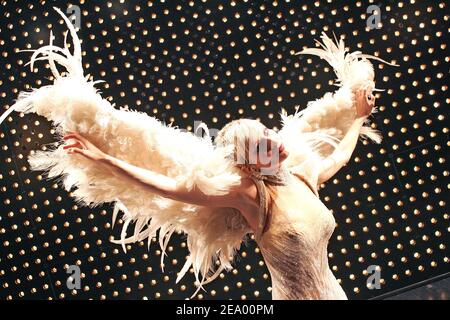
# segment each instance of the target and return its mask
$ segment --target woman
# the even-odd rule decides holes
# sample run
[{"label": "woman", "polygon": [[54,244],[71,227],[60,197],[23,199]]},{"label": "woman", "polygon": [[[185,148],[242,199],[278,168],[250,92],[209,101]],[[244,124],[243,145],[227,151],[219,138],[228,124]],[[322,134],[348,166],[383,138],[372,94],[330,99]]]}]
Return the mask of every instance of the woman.
[{"label": "woman", "polygon": [[[40,150],[31,152],[28,158],[31,170],[44,170],[49,178],[59,177],[64,187],[79,204],[92,207],[114,202],[113,225],[120,210],[124,222],[119,242],[125,251],[130,243],[147,239],[149,247],[158,230],[161,249],[161,267],[170,237],[174,232],[185,233],[189,254],[176,279],[177,284],[192,267],[199,288],[213,280],[224,270],[232,269],[233,258],[247,234],[254,234],[272,276],[272,290],[274,299],[339,299],[346,297],[328,267],[326,247],[335,226],[334,218],[318,197],[318,186],[334,175],[349,159],[360,135],[381,142],[380,134],[365,124],[374,107],[374,68],[367,58],[383,60],[357,52],[348,53],[342,40],[336,43],[322,33],[323,49],[307,48],[299,53],[317,55],[330,63],[336,73],[339,89],[309,103],[305,109],[290,116],[282,112],[282,129],[276,133],[255,120],[243,119],[231,122],[220,131],[213,143],[209,136],[200,137],[164,124],[144,113],[116,108],[98,94],[95,83],[84,76],[80,43],[73,25],[61,11],[56,9],[65,21],[73,39],[73,55],[65,42],[64,48],[48,45],[35,50],[30,62],[32,68],[35,60],[47,60],[54,77],[54,83],[28,92],[21,92],[15,104],[0,117],[0,123],[13,111],[38,114],[52,121],[59,141]],[[61,64],[68,71],[63,76],[55,64]],[[134,223],[133,235],[127,238],[128,228]]]},{"label": "woman", "polygon": [[[199,205],[207,205],[214,202],[217,206],[234,208],[242,214],[257,237],[257,241],[271,275],[272,283],[272,294],[274,299],[347,299],[345,294],[329,268],[327,256],[327,245],[335,226],[334,217],[317,196],[317,185],[326,181],[348,162],[357,142],[361,128],[374,105],[375,100],[373,95],[367,95],[362,89],[357,92],[356,105],[357,115],[351,128],[332,154],[322,161],[318,182],[313,184],[294,170],[285,172],[283,162],[288,157],[288,153],[274,131],[268,129],[258,121],[249,119],[235,120],[224,127],[217,137],[219,144],[233,143],[234,156],[236,160],[239,144],[235,142],[242,139],[245,146],[245,163],[237,164],[242,174],[241,183],[224,195],[218,196],[208,196],[198,189],[189,190],[184,186],[178,186],[176,180],[132,165],[104,153],[87,139],[76,133],[66,135],[63,139],[71,139],[73,143],[63,146],[71,154],[79,154],[91,160],[109,166],[111,170],[130,178],[155,193],[174,200]],[[261,169],[268,166],[265,158],[277,167],[273,175],[261,176]],[[252,157],[256,159],[255,164],[249,161]],[[261,148],[262,144],[269,148]],[[265,149],[261,155],[260,149]]]}]

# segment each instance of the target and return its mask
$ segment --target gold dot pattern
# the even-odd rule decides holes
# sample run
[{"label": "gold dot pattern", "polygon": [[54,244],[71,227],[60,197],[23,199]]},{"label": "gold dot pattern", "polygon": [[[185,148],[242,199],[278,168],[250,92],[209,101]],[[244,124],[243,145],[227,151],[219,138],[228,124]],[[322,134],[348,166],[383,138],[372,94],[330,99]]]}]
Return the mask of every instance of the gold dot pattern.
[{"label": "gold dot pattern", "polygon": [[[338,225],[329,244],[329,264],[349,298],[370,298],[448,272],[448,167],[446,163],[449,143],[448,114],[444,109],[448,102],[447,6],[446,2],[383,1],[379,29],[369,29],[366,24],[369,15],[366,10],[373,1],[237,1],[105,1],[100,4],[79,0],[72,3],[80,9],[80,26],[85,74],[106,81],[97,85],[102,94],[118,105],[144,111],[157,118],[191,130],[195,121],[203,121],[213,128],[220,128],[230,120],[243,117],[257,118],[270,127],[279,128],[279,112],[282,107],[292,113],[295,105],[306,106],[307,102],[335,89],[333,71],[324,61],[314,57],[292,55],[305,47],[311,47],[322,31],[343,35],[348,49],[376,55],[401,65],[398,69],[374,62],[377,87],[387,90],[376,94],[379,111],[373,118],[373,125],[383,132],[384,141],[379,145],[360,141],[349,164],[322,188],[321,195],[324,202],[334,212]],[[0,127],[1,164],[0,183],[0,299],[185,299],[196,290],[192,271],[177,285],[175,279],[188,253],[183,235],[175,235],[171,241],[163,272],[160,268],[161,251],[156,240],[147,251],[146,243],[128,244],[126,254],[109,239],[118,236],[121,220],[113,230],[111,224],[112,207],[91,208],[79,207],[57,181],[48,181],[38,172],[30,172],[26,157],[34,150],[51,147],[54,137],[51,124],[41,117],[13,113]],[[31,55],[17,50],[34,49],[48,43],[51,28],[55,36],[55,44],[62,45],[65,24],[52,8],[53,1],[37,1],[25,5],[13,0],[2,0],[0,4],[2,18],[0,25],[0,99],[2,112],[12,105],[19,92],[51,83],[50,71],[44,63],[36,63],[33,74],[25,65]],[[234,269],[205,286],[196,299],[270,299],[270,276],[257,246],[250,238],[238,254]],[[372,291],[366,283],[369,265],[376,265],[381,274],[381,289]],[[81,288],[72,290],[67,288],[68,268],[74,265],[81,269]]]}]

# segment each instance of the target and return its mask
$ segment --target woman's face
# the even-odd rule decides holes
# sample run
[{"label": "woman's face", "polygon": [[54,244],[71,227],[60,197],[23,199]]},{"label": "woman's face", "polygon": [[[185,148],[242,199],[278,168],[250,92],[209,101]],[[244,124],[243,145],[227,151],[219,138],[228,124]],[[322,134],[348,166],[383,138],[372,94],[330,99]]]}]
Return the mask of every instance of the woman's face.
[{"label": "woman's face", "polygon": [[253,163],[257,168],[262,169],[278,169],[281,165],[284,160],[288,157],[288,153],[276,132],[268,128],[264,128],[263,135],[264,136],[260,137],[254,146],[250,145],[249,151],[249,155],[250,159],[256,159],[256,163]]}]

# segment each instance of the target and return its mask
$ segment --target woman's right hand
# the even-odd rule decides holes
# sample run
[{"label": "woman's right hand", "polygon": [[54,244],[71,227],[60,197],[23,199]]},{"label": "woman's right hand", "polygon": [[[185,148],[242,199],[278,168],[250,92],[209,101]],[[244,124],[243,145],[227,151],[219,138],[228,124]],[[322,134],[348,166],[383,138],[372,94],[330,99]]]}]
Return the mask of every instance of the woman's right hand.
[{"label": "woman's right hand", "polygon": [[370,95],[366,89],[360,89],[355,92],[356,105],[356,112],[357,118],[366,117],[367,117],[371,114],[372,110],[375,105],[375,97],[371,92]]},{"label": "woman's right hand", "polygon": [[72,139],[73,143],[64,146],[63,149],[68,150],[68,154],[80,154],[89,159],[97,161],[103,161],[107,159],[107,155],[98,148],[86,138],[77,133],[73,132],[70,132],[62,138],[65,140]]}]

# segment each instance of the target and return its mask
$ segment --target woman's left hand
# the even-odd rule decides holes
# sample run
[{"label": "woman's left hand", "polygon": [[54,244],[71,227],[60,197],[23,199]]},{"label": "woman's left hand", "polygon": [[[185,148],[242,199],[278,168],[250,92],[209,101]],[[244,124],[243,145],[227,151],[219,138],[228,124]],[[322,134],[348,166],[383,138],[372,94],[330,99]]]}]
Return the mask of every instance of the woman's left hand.
[{"label": "woman's left hand", "polygon": [[375,105],[375,97],[372,93],[368,93],[367,90],[363,89],[358,89],[355,94],[356,104],[356,113],[358,118],[363,117],[367,117],[371,114],[372,110]]},{"label": "woman's left hand", "polygon": [[106,154],[99,149],[92,143],[87,139],[79,134],[74,132],[70,132],[62,138],[65,140],[71,139],[75,142],[64,146],[63,149],[68,149],[68,154],[80,154],[89,159],[96,161],[102,161],[106,159]]}]

